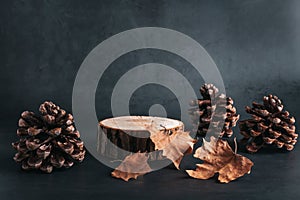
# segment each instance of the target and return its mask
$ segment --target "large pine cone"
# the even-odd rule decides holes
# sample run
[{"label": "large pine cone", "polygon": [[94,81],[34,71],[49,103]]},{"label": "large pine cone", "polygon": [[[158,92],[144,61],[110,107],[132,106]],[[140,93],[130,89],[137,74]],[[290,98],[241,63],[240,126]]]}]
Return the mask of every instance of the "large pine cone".
[{"label": "large pine cone", "polygon": [[[221,130],[220,137],[229,137],[233,134],[232,127],[236,126],[236,122],[237,122],[240,116],[236,113],[236,109],[233,105],[233,101],[231,97],[227,97],[223,94],[220,94],[218,89],[212,84],[205,84],[200,88],[200,92],[204,99],[200,99],[191,101],[190,105],[194,107],[189,110],[189,114],[191,115],[193,125],[196,132],[196,137],[205,137],[209,127],[213,129],[217,129]],[[219,109],[226,109],[226,113],[221,116]],[[225,120],[223,127],[218,127],[220,123],[218,122],[221,120]],[[214,122],[210,121],[214,118],[213,117],[219,121]],[[214,99],[214,102],[211,100]]]},{"label": "large pine cone", "polygon": [[26,170],[35,169],[39,169],[44,172],[51,173],[54,167],[59,168],[63,167],[68,168],[74,164],[74,161],[80,162],[84,159],[85,153],[84,145],[80,138],[80,134],[75,128],[73,120],[73,116],[51,102],[45,101],[39,108],[41,115],[37,115],[33,112],[25,111],[22,113],[18,124],[17,135],[20,136],[20,140],[11,145],[18,151],[13,158],[18,163],[22,163],[22,169]]},{"label": "large pine cone", "polygon": [[247,142],[246,148],[249,152],[254,153],[258,151],[262,147],[266,144],[272,144],[279,148],[283,148],[283,147],[287,150],[291,151],[296,143],[297,142],[298,134],[295,133],[295,118],[290,116],[289,112],[283,110],[283,106],[280,100],[277,96],[270,95],[263,97],[263,104],[260,104],[253,101],[251,109],[248,105],[246,108],[246,112],[252,115],[251,119],[244,120],[239,122],[240,133],[244,136],[243,140]]}]

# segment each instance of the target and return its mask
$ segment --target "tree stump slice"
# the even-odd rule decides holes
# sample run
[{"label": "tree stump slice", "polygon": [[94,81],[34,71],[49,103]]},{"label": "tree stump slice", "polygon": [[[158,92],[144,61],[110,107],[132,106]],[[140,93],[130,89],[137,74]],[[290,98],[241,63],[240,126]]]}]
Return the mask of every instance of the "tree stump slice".
[{"label": "tree stump slice", "polygon": [[[100,121],[98,125],[98,133],[97,150],[101,155],[112,158],[116,158],[125,157],[130,152],[134,153],[139,152],[152,152],[155,151],[155,147],[154,143],[150,140],[150,132],[145,128],[145,124],[146,125],[154,124],[160,131],[165,131],[169,134],[175,133],[179,130],[184,130],[184,125],[181,121],[167,118],[147,116],[122,116],[120,117],[110,118]],[[163,159],[162,153],[159,151],[155,154],[151,153],[150,160],[159,160]],[[120,156],[116,146],[128,152]],[[108,140],[109,140],[115,145],[108,145]]]}]

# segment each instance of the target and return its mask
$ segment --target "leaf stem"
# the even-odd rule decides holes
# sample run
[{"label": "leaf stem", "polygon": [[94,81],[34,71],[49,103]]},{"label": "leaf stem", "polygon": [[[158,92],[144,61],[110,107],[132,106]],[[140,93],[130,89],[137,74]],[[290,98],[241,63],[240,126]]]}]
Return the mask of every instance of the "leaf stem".
[{"label": "leaf stem", "polygon": [[237,141],[235,136],[234,140],[235,148],[234,153],[237,154],[237,147],[238,149],[237,145]]}]

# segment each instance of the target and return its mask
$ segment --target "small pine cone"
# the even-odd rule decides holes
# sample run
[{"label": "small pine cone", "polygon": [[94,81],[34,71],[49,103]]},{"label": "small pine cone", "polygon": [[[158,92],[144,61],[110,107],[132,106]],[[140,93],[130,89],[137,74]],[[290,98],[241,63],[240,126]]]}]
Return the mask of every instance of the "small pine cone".
[{"label": "small pine cone", "polygon": [[40,110],[41,115],[37,115],[33,112],[25,111],[22,113],[18,123],[17,135],[20,136],[20,140],[12,144],[13,148],[17,150],[17,152],[14,157],[15,162],[22,164],[22,169],[26,170],[35,169],[39,169],[44,172],[51,173],[54,167],[59,168],[63,167],[68,168],[72,166],[75,161],[79,162],[83,161],[85,155],[85,151],[83,143],[80,139],[80,134],[75,128],[73,120],[73,116],[51,102],[47,101],[40,105],[39,112]]},{"label": "small pine cone", "polygon": [[269,95],[263,98],[263,105],[255,102],[252,103],[252,108],[248,106],[246,108],[246,112],[252,115],[251,119],[244,120],[239,122],[240,133],[244,136],[243,141],[247,142],[246,143],[246,148],[248,152],[254,153],[258,151],[258,150],[265,145],[273,145],[279,148],[284,148],[289,151],[293,150],[295,144],[296,144],[298,136],[295,131],[295,118],[290,116],[289,112],[283,110],[283,106],[280,100],[277,96]]},{"label": "small pine cone", "polygon": [[[209,127],[213,129],[217,129],[221,130],[220,137],[229,137],[233,134],[232,127],[236,126],[236,124],[239,118],[239,114],[236,114],[236,109],[233,105],[233,101],[231,97],[227,97],[223,94],[220,94],[218,89],[212,84],[205,84],[200,88],[200,92],[203,97],[203,99],[194,100],[189,104],[193,107],[189,111],[195,131],[197,132],[196,137],[205,137]],[[220,126],[220,121],[225,122],[221,128]],[[226,114],[219,114],[224,112],[226,109]],[[218,120],[213,122],[212,123],[212,119]],[[211,102],[213,98],[214,102]]]}]

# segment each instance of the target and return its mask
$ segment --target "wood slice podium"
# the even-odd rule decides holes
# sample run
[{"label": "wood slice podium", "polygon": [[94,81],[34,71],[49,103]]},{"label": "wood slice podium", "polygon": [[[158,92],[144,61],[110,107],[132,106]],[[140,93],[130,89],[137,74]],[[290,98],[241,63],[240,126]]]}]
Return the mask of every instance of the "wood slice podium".
[{"label": "wood slice podium", "polygon": [[[150,132],[146,130],[145,125],[152,125],[156,126],[156,128],[169,134],[175,133],[179,130],[184,130],[184,125],[181,121],[167,118],[146,116],[122,116],[120,117],[110,118],[100,121],[98,125],[98,134],[97,149],[98,153],[104,156],[112,158],[124,158],[130,152],[134,153],[139,152],[151,152],[155,151],[155,146],[149,137],[150,137]],[[163,159],[160,151],[156,153],[151,153],[150,160]],[[127,151],[120,154],[117,147]],[[115,144],[110,146],[109,141]]]}]

